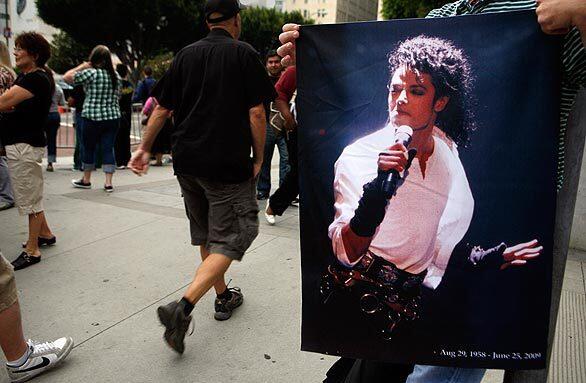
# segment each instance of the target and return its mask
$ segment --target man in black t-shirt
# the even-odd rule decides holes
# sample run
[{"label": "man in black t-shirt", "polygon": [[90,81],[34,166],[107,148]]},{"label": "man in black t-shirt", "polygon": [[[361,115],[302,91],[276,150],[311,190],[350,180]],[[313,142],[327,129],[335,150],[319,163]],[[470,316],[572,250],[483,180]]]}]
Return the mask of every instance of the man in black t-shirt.
[{"label": "man in black t-shirt", "polygon": [[207,37],[182,49],[175,58],[169,70],[151,93],[160,103],[152,113],[141,144],[128,164],[136,174],[145,174],[153,141],[169,115],[173,111],[174,125],[172,137],[173,166],[181,188],[190,225],[192,245],[199,245],[203,261],[197,271],[194,279],[181,300],[158,308],[159,318],[165,327],[165,340],[175,351],[182,353],[184,349],[184,336],[191,319],[192,307],[213,285],[217,294],[214,319],[227,320],[244,299],[239,288],[227,288],[223,277],[233,260],[240,260],[258,233],[258,208],[255,192],[256,179],[262,164],[266,125],[264,103],[275,99],[276,93],[257,54],[251,46],[238,40],[241,31],[240,6],[238,0],[208,0],[205,7],[206,22],[211,30]]}]

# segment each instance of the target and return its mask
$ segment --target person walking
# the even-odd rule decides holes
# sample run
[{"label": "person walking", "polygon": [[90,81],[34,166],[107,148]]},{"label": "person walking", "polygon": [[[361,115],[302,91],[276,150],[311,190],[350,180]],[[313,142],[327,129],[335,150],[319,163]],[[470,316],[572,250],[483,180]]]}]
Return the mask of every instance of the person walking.
[{"label": "person walking", "polygon": [[[264,200],[269,197],[271,188],[271,164],[275,146],[279,149],[279,186],[281,186],[289,169],[287,146],[285,136],[284,121],[281,113],[277,110],[274,102],[266,104],[265,107],[267,120],[266,137],[264,152],[263,165],[259,177],[257,187],[257,200]],[[281,63],[281,58],[274,49],[267,54],[265,62],[266,70],[273,85],[275,85],[279,79],[283,70]]]},{"label": "person walking", "polygon": [[[14,207],[14,200],[5,151],[0,140],[0,211]],[[0,41],[0,96],[11,87],[16,77],[16,75],[12,69],[8,49],[5,43]]]},{"label": "person walking", "polygon": [[132,98],[132,103],[140,103],[144,105],[151,94],[151,92],[157,81],[152,76],[153,72],[151,66],[145,66],[143,70],[144,79],[138,83],[137,87],[134,94]]},{"label": "person walking", "polygon": [[116,71],[121,80],[121,88],[119,102],[121,114],[120,124],[116,138],[115,153],[116,164],[118,169],[125,169],[130,159],[131,152],[130,149],[130,139],[132,116],[132,97],[134,89],[132,83],[127,79],[128,73],[128,67],[123,64],[118,64],[116,67]]},{"label": "person walking", "polygon": [[79,180],[72,180],[72,185],[77,188],[91,189],[91,174],[95,167],[95,153],[96,147],[100,142],[102,149],[102,165],[105,176],[104,191],[109,192],[113,191],[112,181],[116,166],[114,151],[114,145],[121,115],[118,98],[121,83],[113,67],[110,50],[105,45],[98,45],[92,50],[88,62],[83,63],[65,73],[64,80],[69,83],[76,85],[83,85],[86,96],[84,103],[82,115],[83,121],[83,146],[84,150],[83,165],[84,176]]},{"label": "person walking", "polygon": [[289,160],[289,170],[280,186],[270,198],[266,205],[264,215],[267,222],[271,225],[275,225],[275,215],[281,216],[285,211],[295,200],[299,193],[297,131],[297,124],[295,112],[295,98],[297,89],[296,80],[296,66],[290,66],[283,73],[275,86],[278,96],[274,103],[276,107],[280,112],[284,120],[284,127],[286,131],[286,141]]},{"label": "person walking", "polygon": [[55,88],[52,96],[52,100],[45,129],[47,140],[47,156],[48,164],[46,169],[49,173],[54,171],[53,165],[56,161],[57,157],[56,155],[57,143],[57,134],[61,121],[59,110],[59,106],[64,106],[66,103],[63,90],[58,84],[55,84]]},{"label": "person walking", "polygon": [[210,31],[206,37],[180,51],[175,58],[169,70],[152,92],[159,103],[151,115],[140,147],[133,155],[130,164],[131,170],[140,175],[148,170],[151,146],[157,134],[172,111],[175,123],[172,137],[173,165],[181,190],[190,224],[192,246],[200,246],[202,261],[193,280],[180,301],[173,301],[157,309],[159,319],[165,327],[164,338],[168,345],[178,353],[183,353],[185,334],[191,321],[191,311],[204,294],[213,286],[216,292],[214,319],[219,320],[229,319],[235,309],[243,303],[243,294],[237,287],[228,288],[225,282],[225,274],[233,261],[239,261],[258,234],[258,205],[256,199],[256,179],[262,164],[266,124],[264,103],[274,99],[276,94],[258,55],[251,46],[238,40],[241,30],[240,4],[238,0],[207,0],[205,7],[205,18]]},{"label": "person walking", "polygon": [[14,82],[13,86],[0,97],[0,111],[12,111],[3,115],[0,131],[7,155],[9,171],[14,193],[14,200],[20,214],[28,216],[29,234],[24,250],[12,263],[15,270],[23,269],[41,261],[40,245],[50,245],[55,243],[56,239],[49,227],[45,216],[43,204],[43,183],[42,160],[45,151],[46,141],[44,130],[48,115],[54,87],[53,78],[45,65],[51,54],[50,45],[43,36],[35,32],[24,32],[15,38],[15,61],[20,73]]}]

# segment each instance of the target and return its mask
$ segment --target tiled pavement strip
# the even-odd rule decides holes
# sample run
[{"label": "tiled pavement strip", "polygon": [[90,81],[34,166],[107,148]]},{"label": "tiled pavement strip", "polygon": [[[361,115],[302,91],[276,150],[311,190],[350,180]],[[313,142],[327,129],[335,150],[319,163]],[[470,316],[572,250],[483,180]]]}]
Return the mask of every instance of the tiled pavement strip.
[{"label": "tiled pavement strip", "polygon": [[[34,380],[38,382],[320,382],[335,358],[299,351],[300,325],[300,280],[297,208],[290,208],[275,226],[268,226],[261,217],[260,234],[241,264],[236,264],[230,272],[232,284],[242,287],[246,302],[230,321],[223,323],[212,321],[212,295],[207,295],[194,311],[195,333],[186,340],[187,350],[183,357],[176,357],[161,341],[162,330],[153,311],[157,305],[179,297],[192,278],[194,267],[199,260],[188,241],[188,231],[181,198],[170,167],[152,168],[147,176],[139,178],[127,170],[117,172],[114,179],[116,190],[110,196],[101,191],[102,173],[94,173],[94,190],[72,189],[68,180],[81,174],[67,170],[66,159],[60,159],[56,173],[46,173],[46,210],[49,221],[58,238],[58,245],[44,250],[41,264],[16,273],[27,336],[39,340],[52,339],[62,335],[73,335],[77,345],[62,367]],[[586,383],[586,298],[585,291],[586,253],[571,251],[566,268],[550,383]],[[0,213],[0,245],[5,256],[11,260],[20,252],[19,244],[26,236],[25,220],[13,209]],[[482,383],[502,382],[502,371],[489,371]],[[273,185],[277,183],[278,166],[273,162]],[[6,375],[0,371],[0,383],[8,382]]]}]

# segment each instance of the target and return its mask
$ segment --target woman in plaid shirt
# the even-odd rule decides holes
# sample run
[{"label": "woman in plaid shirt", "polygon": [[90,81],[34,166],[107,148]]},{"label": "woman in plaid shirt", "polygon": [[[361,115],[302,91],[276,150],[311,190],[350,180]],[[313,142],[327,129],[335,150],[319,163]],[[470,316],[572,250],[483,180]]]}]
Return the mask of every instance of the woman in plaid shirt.
[{"label": "woman in plaid shirt", "polygon": [[83,162],[84,175],[81,180],[71,180],[74,187],[87,189],[91,188],[91,173],[95,168],[94,162],[96,146],[100,143],[103,151],[103,170],[105,174],[104,191],[113,192],[112,179],[116,167],[114,151],[114,145],[121,115],[119,104],[119,91],[121,82],[114,70],[109,49],[105,46],[99,45],[92,50],[88,61],[69,71],[64,75],[64,80],[74,85],[82,85],[86,94],[82,114],[84,121],[83,137],[82,139],[84,147]]}]

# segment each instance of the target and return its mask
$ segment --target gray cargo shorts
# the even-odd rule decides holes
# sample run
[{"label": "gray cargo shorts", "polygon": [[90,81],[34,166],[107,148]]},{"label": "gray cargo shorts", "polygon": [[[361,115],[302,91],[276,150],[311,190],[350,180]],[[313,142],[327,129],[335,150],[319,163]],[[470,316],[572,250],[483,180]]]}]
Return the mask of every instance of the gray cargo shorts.
[{"label": "gray cargo shorts", "polygon": [[183,195],[187,216],[190,223],[191,241],[192,245],[204,245],[209,252],[222,254],[239,262],[258,234],[259,227],[258,214],[259,210],[256,198],[256,180],[252,178],[241,183],[232,184],[222,183],[199,177],[187,175],[176,175]]}]

